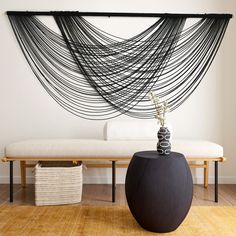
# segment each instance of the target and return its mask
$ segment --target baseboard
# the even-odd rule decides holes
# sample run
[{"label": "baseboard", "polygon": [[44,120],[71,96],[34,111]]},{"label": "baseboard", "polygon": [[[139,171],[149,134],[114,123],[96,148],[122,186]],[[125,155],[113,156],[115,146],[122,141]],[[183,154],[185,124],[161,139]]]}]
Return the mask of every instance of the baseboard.
[{"label": "baseboard", "polygon": [[[0,176],[0,184],[8,184],[9,182],[9,176]],[[14,176],[13,180],[14,184],[18,184],[21,183],[21,177],[19,176]],[[26,182],[30,184],[34,183],[34,177],[32,176],[27,176],[26,181],[28,181]]]},{"label": "baseboard", "polygon": [[[105,176],[84,176],[83,181],[84,183],[89,184],[111,184],[111,178],[109,178]],[[232,177],[233,176],[219,176],[219,184],[236,184],[236,176]],[[193,177],[193,183],[196,184],[203,184],[204,180],[203,177],[199,177]],[[116,181],[117,184],[124,184],[125,182],[125,177],[119,176],[117,176]],[[209,176],[209,184],[214,184],[214,180],[215,181],[213,176]]]},{"label": "baseboard", "polygon": [[[111,177],[103,176],[86,176],[86,174],[83,178],[83,183],[88,184],[111,184]],[[219,184],[236,184],[236,176],[219,176]],[[9,176],[0,176],[0,184],[8,184],[9,182]],[[116,178],[116,183],[119,184],[124,184],[125,182],[125,176],[119,176],[119,174]],[[203,182],[203,178],[199,176],[197,177],[193,177],[193,180],[194,184],[202,184]],[[34,177],[32,176],[27,176],[27,183],[31,183],[30,184],[34,183]],[[14,182],[15,184],[19,184],[20,182],[20,176],[14,176]],[[214,176],[209,176],[209,184],[214,184]]]},{"label": "baseboard", "polygon": [[[84,176],[83,179],[83,183],[88,184],[111,184],[111,177],[109,178],[106,176]],[[119,184],[124,184],[125,182],[125,176],[117,176],[116,179],[116,183]]]},{"label": "baseboard", "polygon": [[[236,184],[236,176],[219,176],[219,180],[218,178],[219,184]],[[204,178],[200,176],[196,177],[193,177],[193,183],[196,184],[203,184],[204,180]],[[208,178],[209,184],[214,184],[215,180],[216,179],[212,176],[209,176],[209,180]]]}]

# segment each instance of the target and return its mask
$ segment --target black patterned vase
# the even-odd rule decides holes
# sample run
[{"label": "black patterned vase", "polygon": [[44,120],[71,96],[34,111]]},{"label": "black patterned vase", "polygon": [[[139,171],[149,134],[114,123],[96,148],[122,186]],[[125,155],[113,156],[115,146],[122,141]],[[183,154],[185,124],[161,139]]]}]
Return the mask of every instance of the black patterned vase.
[{"label": "black patterned vase", "polygon": [[160,128],[157,135],[158,136],[158,140],[159,140],[157,144],[157,152],[161,155],[169,155],[171,151],[171,144],[169,140],[170,138],[170,132],[167,127],[160,127]]}]

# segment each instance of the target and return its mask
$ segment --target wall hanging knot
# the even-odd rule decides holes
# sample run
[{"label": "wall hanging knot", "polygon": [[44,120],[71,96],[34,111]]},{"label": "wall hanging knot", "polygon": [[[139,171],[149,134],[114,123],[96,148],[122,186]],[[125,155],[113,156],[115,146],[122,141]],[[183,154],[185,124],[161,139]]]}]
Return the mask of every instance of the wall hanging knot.
[{"label": "wall hanging knot", "polygon": [[[167,101],[171,111],[180,106],[193,92],[199,84],[213,61],[224,35],[229,21],[232,15],[228,14],[180,14],[136,13],[68,12],[7,12],[11,24],[19,44],[31,68],[44,88],[55,101],[68,111],[80,117],[87,119],[99,120],[112,118],[124,114],[132,117],[148,119],[154,117],[155,113],[154,109],[148,98],[147,94],[152,90],[161,98]],[[90,23],[84,16],[146,17],[155,17],[157,21],[141,33],[126,39],[107,33]],[[61,34],[50,29],[38,19],[35,15],[46,15],[53,16]],[[187,24],[188,18],[197,18]]]}]

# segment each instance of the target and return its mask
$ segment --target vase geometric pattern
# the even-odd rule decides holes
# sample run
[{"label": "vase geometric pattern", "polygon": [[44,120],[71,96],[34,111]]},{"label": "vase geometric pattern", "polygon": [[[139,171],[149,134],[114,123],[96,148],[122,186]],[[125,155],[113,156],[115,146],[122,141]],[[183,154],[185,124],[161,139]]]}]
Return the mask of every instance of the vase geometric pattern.
[{"label": "vase geometric pattern", "polygon": [[158,140],[159,140],[157,144],[157,152],[161,155],[169,155],[171,151],[171,144],[169,140],[170,138],[170,132],[167,127],[160,127],[159,131],[158,132]]}]

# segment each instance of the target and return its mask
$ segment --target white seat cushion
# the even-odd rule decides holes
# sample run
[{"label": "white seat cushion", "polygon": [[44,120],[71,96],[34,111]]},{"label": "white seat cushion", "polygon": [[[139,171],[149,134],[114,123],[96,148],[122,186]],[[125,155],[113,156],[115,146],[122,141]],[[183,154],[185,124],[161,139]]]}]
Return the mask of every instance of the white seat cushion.
[{"label": "white seat cushion", "polygon": [[215,157],[223,157],[223,147],[216,143],[204,140],[188,140],[176,139],[171,142],[172,144],[172,151],[174,151],[182,153],[187,157],[205,158],[210,157],[208,158]]},{"label": "white seat cushion", "polygon": [[105,124],[104,129],[104,139],[107,140],[154,140],[157,136],[158,127],[157,122],[156,120],[152,121],[148,120],[137,120],[139,121],[133,120],[112,120],[114,121],[109,121]]},{"label": "white seat cushion", "polygon": [[[107,140],[155,140],[157,137],[157,133],[159,129],[160,125],[159,126],[157,120],[113,120],[107,122],[104,127],[104,139]],[[173,133],[171,124],[167,123],[167,125],[166,125],[170,131],[171,135],[171,139]]]},{"label": "white seat cushion", "polygon": [[[57,158],[74,157],[78,158],[83,157],[90,158],[108,158],[106,159],[121,157],[132,157],[135,152],[146,150],[155,150],[156,146],[157,140],[115,140],[108,140],[82,139],[45,139],[41,140],[29,140],[18,142],[8,145],[5,149],[5,157],[23,158],[30,158],[41,159],[57,157]],[[172,140],[172,151],[183,153],[187,157],[223,157],[223,148],[219,145],[209,141],[185,140]]]}]

